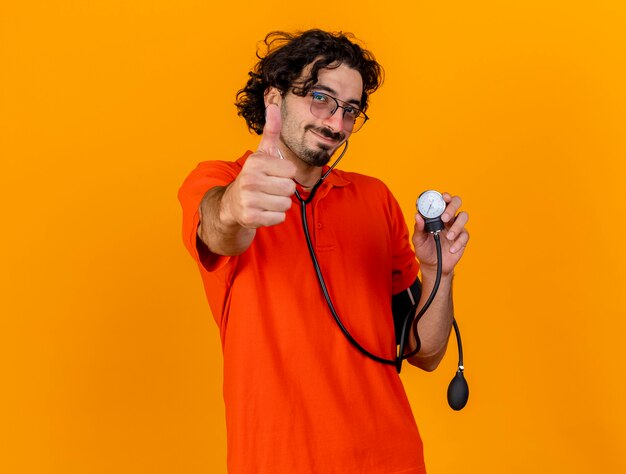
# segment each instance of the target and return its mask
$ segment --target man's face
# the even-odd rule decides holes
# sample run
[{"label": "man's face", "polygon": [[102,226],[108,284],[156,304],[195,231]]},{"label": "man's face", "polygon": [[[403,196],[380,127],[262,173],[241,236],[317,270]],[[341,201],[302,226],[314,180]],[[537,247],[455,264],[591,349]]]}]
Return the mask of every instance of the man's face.
[{"label": "man's face", "polygon": [[[351,105],[359,109],[363,86],[362,77],[358,71],[342,64],[338,67],[333,69],[321,69],[318,74],[318,81],[305,97],[301,97],[288,91],[284,96],[281,105],[282,125],[281,140],[290,151],[307,164],[318,167],[327,164],[333,154],[349,137],[352,132],[344,120],[344,110],[340,106],[331,117],[320,119],[311,113],[311,104],[314,99],[311,94],[317,91],[333,97],[339,100],[340,105]],[[306,68],[303,75],[309,73]]]}]

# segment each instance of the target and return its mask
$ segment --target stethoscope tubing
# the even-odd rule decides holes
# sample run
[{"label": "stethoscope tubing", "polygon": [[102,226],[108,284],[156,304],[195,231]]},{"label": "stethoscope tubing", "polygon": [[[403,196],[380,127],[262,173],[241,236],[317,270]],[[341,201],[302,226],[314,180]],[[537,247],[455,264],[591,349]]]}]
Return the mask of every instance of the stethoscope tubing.
[{"label": "stethoscope tubing", "polygon": [[[435,281],[429,297],[414,318],[410,318],[415,311],[413,307],[407,314],[403,323],[399,348],[395,359],[388,359],[372,353],[363,347],[350,333],[343,323],[335,308],[323,275],[311,238],[306,216],[306,205],[312,201],[318,189],[326,178],[344,156],[348,148],[348,141],[346,141],[344,148],[331,167],[319,179],[312,188],[308,197],[304,200],[296,188],[295,195],[300,204],[302,225],[307,245],[313,266],[325,300],[333,318],[343,334],[350,343],[365,356],[377,362],[388,365],[394,365],[398,373],[400,373],[403,361],[416,355],[421,348],[417,327],[418,322],[433,302],[440,285],[442,270],[442,255],[441,244],[438,231],[433,233],[437,254],[437,268]],[[407,327],[412,320],[411,326],[416,342],[416,349],[404,355]],[[463,370],[463,356],[460,332],[456,321],[453,317],[453,325],[457,341],[459,356],[459,370]],[[278,149],[279,158],[284,159],[280,149]]]}]

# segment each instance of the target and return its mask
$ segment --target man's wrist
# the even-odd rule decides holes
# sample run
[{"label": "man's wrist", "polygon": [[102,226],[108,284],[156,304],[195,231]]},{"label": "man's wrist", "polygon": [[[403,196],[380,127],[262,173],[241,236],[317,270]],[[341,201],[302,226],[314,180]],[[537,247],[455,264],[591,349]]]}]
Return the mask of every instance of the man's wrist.
[{"label": "man's wrist", "polygon": [[217,188],[213,197],[216,201],[216,223],[219,229],[224,232],[232,231],[235,227],[240,227],[233,215],[230,209],[228,198],[228,190],[232,184],[232,182],[226,186]]},{"label": "man's wrist", "polygon": [[[421,264],[420,269],[422,276],[423,281],[435,280],[437,273],[437,265],[427,265]],[[450,270],[452,271],[446,273],[442,272],[441,278],[442,280],[446,279],[451,281],[454,276],[454,269]]]}]

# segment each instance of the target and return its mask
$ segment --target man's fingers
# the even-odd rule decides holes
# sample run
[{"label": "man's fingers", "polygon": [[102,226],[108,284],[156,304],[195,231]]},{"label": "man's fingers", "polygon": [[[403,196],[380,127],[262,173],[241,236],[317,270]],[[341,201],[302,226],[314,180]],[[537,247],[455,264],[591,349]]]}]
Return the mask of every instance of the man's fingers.
[{"label": "man's fingers", "polygon": [[448,240],[452,240],[464,230],[464,226],[468,223],[469,217],[467,213],[462,211],[451,221],[448,223],[449,225],[446,236],[447,236]]},{"label": "man's fingers", "polygon": [[415,214],[415,220],[414,231],[412,239],[413,239],[413,243],[416,248],[422,246],[428,239],[429,234],[424,232],[425,222],[422,216],[418,213]]},{"label": "man's fingers", "polygon": [[261,216],[260,219],[262,223],[262,226],[271,226],[283,223],[286,219],[286,213],[282,212],[264,211]]},{"label": "man's fingers", "polygon": [[[295,191],[296,187],[295,183],[291,177],[288,169],[284,172],[290,176],[285,177],[280,176],[278,171],[275,171],[273,175],[258,174],[244,175],[239,180],[239,189],[243,192],[282,196],[291,196]],[[266,161],[276,161],[274,160],[269,160],[265,158]],[[258,196],[257,199],[259,199],[263,196]]]},{"label": "man's fingers", "polygon": [[442,215],[441,218],[444,223],[446,223],[453,219],[456,214],[462,203],[461,198],[457,196],[452,196],[447,193],[443,193],[444,200],[447,204],[445,211]]},{"label": "man's fingers", "polygon": [[455,253],[465,248],[469,240],[469,234],[468,232],[464,230],[458,237],[455,242],[451,245],[450,250],[451,253]]},{"label": "man's fingers", "polygon": [[282,126],[282,121],[279,107],[274,104],[269,104],[266,109],[266,119],[261,139],[258,148],[258,150],[270,155],[278,157],[278,151],[279,138]]},{"label": "man's fingers", "polygon": [[255,228],[274,225],[283,222],[286,216],[286,212],[290,209],[293,203],[291,198],[287,197],[267,195],[262,195],[261,199],[256,196],[243,196],[242,199],[238,222],[243,226],[249,228]]},{"label": "man's fingers", "polygon": [[265,195],[261,201],[262,202],[255,202],[254,205],[250,205],[249,208],[261,213],[264,212],[285,212],[291,208],[293,203],[290,197],[271,195]]},{"label": "man's fingers", "polygon": [[268,160],[264,153],[265,152],[257,152],[249,157],[244,166],[246,172],[243,176],[249,176],[250,183],[254,184],[260,182],[262,176],[268,176],[290,178],[294,178],[296,173],[296,166],[291,162],[287,160]]}]

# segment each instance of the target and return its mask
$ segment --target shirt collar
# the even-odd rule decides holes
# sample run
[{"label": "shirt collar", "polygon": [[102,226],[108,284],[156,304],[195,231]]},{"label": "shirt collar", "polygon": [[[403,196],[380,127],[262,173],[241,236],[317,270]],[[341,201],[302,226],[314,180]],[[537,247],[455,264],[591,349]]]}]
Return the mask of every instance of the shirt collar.
[{"label": "shirt collar", "polygon": [[[326,178],[325,181],[326,182],[333,186],[342,187],[350,184],[352,182],[348,178],[346,173],[336,168],[334,168]],[[327,165],[325,165],[322,170],[322,176],[327,172],[330,167]]]}]

